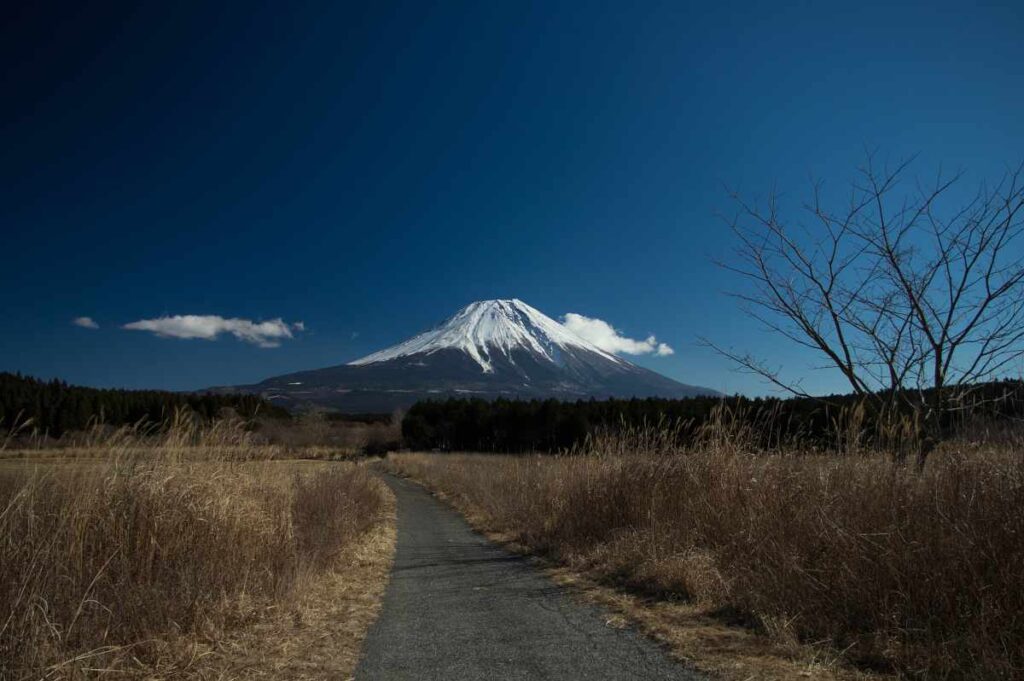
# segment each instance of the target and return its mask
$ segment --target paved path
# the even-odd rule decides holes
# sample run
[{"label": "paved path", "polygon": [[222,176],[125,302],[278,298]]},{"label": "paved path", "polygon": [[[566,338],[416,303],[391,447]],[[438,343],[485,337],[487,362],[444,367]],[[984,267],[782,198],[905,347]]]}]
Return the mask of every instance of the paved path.
[{"label": "paved path", "polygon": [[471,530],[460,516],[414,483],[385,474],[398,502],[397,550],[380,617],[369,633],[356,674],[357,680],[442,679],[448,680],[557,679],[698,679],[702,678],[670,659],[660,648],[630,629],[616,629],[605,624],[608,616],[568,595],[523,558],[508,552]]}]

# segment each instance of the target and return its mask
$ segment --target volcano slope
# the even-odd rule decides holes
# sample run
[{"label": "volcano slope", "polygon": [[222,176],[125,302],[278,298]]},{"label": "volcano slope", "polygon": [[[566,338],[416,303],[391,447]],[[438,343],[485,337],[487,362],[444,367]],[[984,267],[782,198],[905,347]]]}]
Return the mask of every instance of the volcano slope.
[{"label": "volcano slope", "polygon": [[285,408],[302,410],[324,408],[347,412],[386,412],[410,406],[419,400],[452,396],[517,399],[552,398],[564,400],[643,397],[675,398],[718,394],[713,390],[687,385],[636,365],[585,340],[560,323],[518,299],[476,301],[436,327],[396,345],[342,365],[298,372],[268,379],[256,384],[213,389],[218,392],[254,392]]}]

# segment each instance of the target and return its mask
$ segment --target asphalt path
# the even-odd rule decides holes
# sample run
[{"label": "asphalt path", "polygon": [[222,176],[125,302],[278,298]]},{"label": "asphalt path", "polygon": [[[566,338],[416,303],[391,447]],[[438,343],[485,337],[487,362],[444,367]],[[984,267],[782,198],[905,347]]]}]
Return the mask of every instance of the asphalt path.
[{"label": "asphalt path", "polygon": [[398,509],[396,555],[380,616],[368,634],[355,676],[357,680],[444,679],[449,681],[512,679],[685,679],[693,681],[704,678],[673,660],[658,646],[631,629],[608,626],[609,615],[573,596],[551,581],[526,558],[508,552],[472,530],[461,516],[414,483],[389,475],[383,476],[397,497]]}]

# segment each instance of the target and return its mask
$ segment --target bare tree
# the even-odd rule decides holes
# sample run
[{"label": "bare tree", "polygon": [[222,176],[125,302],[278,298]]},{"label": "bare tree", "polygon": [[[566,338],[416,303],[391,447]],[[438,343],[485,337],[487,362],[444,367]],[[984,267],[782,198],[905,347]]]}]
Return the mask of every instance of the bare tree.
[{"label": "bare tree", "polygon": [[[1010,171],[994,188],[983,185],[967,199],[961,197],[962,174],[937,178],[926,186],[918,182],[903,192],[909,162],[878,170],[870,157],[852,186],[849,203],[836,212],[824,205],[820,183],[814,186],[812,201],[804,206],[802,223],[784,220],[775,195],[761,208],[733,193],[738,209],[731,226],[738,241],[735,260],[719,265],[742,276],[749,285],[735,294],[746,310],[771,330],[818,354],[843,375],[853,392],[885,412],[908,406],[919,416],[929,438],[942,438],[942,415],[957,407],[974,384],[1002,376],[1024,352],[1024,255],[1021,247],[1024,165]],[[790,382],[762,359],[705,341],[726,357],[793,395],[809,396],[798,382]],[[959,193],[962,206],[950,208]]]}]

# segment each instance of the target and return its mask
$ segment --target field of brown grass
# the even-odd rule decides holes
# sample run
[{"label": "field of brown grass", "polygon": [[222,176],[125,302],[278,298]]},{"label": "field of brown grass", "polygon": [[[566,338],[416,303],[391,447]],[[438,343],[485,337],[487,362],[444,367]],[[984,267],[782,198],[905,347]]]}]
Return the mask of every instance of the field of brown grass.
[{"label": "field of brown grass", "polygon": [[436,454],[391,454],[390,467],[439,491],[483,527],[563,565],[642,598],[652,630],[700,665],[730,675],[722,658],[701,657],[700,638],[671,632],[671,616],[654,617],[676,602],[686,603],[691,614],[742,625],[801,655],[868,672],[895,673],[911,678],[1008,679],[1024,676],[1024,450],[947,442],[924,469],[895,463],[887,454],[826,455],[750,453],[720,437],[686,451],[672,451],[661,438],[635,435],[599,438],[586,451],[558,457]]},{"label": "field of brown grass", "polygon": [[[393,501],[385,486],[360,463],[270,461],[275,453],[255,444],[243,430],[232,427],[199,428],[180,424],[157,437],[140,438],[126,428],[80,449],[69,459],[66,452],[33,452],[0,461],[0,679],[121,677],[290,678],[281,657],[324,636],[324,629],[305,635],[304,622],[322,617],[331,622],[343,659],[318,659],[324,676],[349,675],[361,635],[372,619],[393,548]],[[275,656],[260,632],[286,651]]]},{"label": "field of brown grass", "polygon": [[0,460],[23,458],[37,460],[41,458],[109,458],[109,452],[142,451],[154,448],[177,451],[190,458],[211,457],[221,460],[245,460],[257,456],[261,459],[345,460],[379,455],[400,447],[402,412],[397,412],[385,420],[366,422],[355,420],[332,419],[321,413],[308,413],[289,419],[260,418],[243,419],[233,412],[225,411],[219,419],[201,424],[195,415],[180,409],[166,422],[141,421],[130,427],[111,426],[96,420],[86,430],[65,432],[57,439],[34,427],[31,420],[21,421],[5,432],[0,429]]}]

